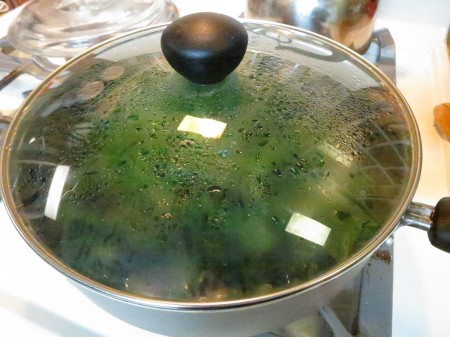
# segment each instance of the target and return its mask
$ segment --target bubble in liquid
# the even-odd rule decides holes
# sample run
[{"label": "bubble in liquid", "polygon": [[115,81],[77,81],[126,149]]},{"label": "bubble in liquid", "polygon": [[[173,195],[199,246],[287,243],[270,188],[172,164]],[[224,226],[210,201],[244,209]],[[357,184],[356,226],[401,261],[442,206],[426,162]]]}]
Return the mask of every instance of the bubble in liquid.
[{"label": "bubble in liquid", "polygon": [[84,101],[89,100],[96,97],[102,93],[104,89],[104,85],[103,82],[99,81],[94,81],[85,85],[81,90],[79,94],[80,99]]},{"label": "bubble in liquid", "polygon": [[100,74],[100,79],[102,79],[104,81],[110,81],[115,80],[121,76],[124,72],[125,68],[122,66],[118,65],[114,65],[107,68]]},{"label": "bubble in liquid", "polygon": [[223,158],[227,157],[229,154],[229,150],[220,150],[218,153],[219,156]]},{"label": "bubble in liquid", "polygon": [[222,192],[222,188],[220,186],[214,185],[215,186],[211,186],[208,188],[208,192],[212,194],[218,193]]}]

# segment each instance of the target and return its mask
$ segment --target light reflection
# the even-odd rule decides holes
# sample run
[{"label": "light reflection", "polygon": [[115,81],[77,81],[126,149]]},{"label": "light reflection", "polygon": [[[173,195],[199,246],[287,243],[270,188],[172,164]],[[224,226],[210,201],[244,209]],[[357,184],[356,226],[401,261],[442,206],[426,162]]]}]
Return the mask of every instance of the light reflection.
[{"label": "light reflection", "polygon": [[287,226],[285,230],[290,233],[301,237],[307,240],[322,246],[324,246],[332,229],[317,221],[299,213],[294,212],[291,217]]},{"label": "light reflection", "polygon": [[71,166],[62,165],[58,165],[56,168],[51,182],[44,212],[44,215],[51,219],[56,220],[59,207],[63,191],[64,186]]},{"label": "light reflection", "polygon": [[326,142],[324,142],[318,146],[318,149],[322,151],[325,154],[329,156],[346,167],[350,167],[352,164],[353,159],[351,155],[346,154],[337,147],[330,144]]},{"label": "light reflection", "polygon": [[216,120],[203,118],[194,117],[189,115],[186,115],[178,127],[177,131],[184,131],[196,133],[208,138],[220,138],[222,134],[225,129],[227,124]]},{"label": "light reflection", "polygon": [[296,1],[294,5],[294,7],[295,13],[299,13],[303,16],[308,17],[310,17],[313,11],[317,6],[317,0],[306,0],[302,1]]}]

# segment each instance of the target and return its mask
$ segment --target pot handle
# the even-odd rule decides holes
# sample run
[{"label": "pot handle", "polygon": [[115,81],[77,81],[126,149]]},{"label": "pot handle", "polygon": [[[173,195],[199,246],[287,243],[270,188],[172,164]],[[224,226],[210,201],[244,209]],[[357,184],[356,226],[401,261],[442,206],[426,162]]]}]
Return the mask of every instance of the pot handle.
[{"label": "pot handle", "polygon": [[435,207],[434,207],[419,203],[412,202],[401,221],[401,225],[406,225],[428,231],[429,239],[432,245],[442,250],[450,253],[450,197],[441,198]]}]

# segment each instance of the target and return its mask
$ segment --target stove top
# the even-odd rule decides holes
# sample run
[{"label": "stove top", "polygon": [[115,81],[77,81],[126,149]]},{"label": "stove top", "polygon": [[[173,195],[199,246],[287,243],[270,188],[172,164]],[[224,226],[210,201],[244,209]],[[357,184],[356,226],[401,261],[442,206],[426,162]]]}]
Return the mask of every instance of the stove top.
[{"label": "stove top", "polygon": [[[443,290],[450,282],[450,268],[442,268],[450,263],[450,256],[434,248],[428,243],[426,233],[412,228],[402,228],[394,233],[394,245],[389,239],[372,258],[359,278],[331,303],[318,312],[278,331],[269,332],[264,336],[300,336],[305,337],[352,336],[433,337],[450,336],[450,322],[447,309],[450,302],[450,290]],[[96,306],[75,287],[70,281],[39,258],[21,238],[10,221],[2,203],[0,205],[0,335],[15,336],[33,335],[46,337],[55,336],[104,336],[111,337],[127,335],[139,337],[153,337],[158,336],[118,320]],[[422,174],[415,200],[432,205],[441,197],[450,195],[450,143],[441,139],[433,125],[432,109],[435,105],[450,100],[450,66],[444,41],[450,19],[438,21],[439,14],[432,16],[421,1],[408,0],[408,6],[415,15],[408,15],[409,22],[399,22],[396,18],[406,0],[399,0],[381,15],[377,23],[377,32],[388,33],[395,42],[395,67],[385,63],[391,71],[395,71],[397,85],[414,111],[421,133],[424,158]],[[450,3],[445,0],[432,0],[442,13],[450,13]],[[10,96],[5,99],[4,92],[0,92],[0,111],[11,103]],[[379,54],[375,45],[368,52],[367,58]],[[0,20],[0,37],[5,26],[3,16]],[[383,55],[389,55],[393,49],[383,49]],[[26,77],[17,79],[29,85]],[[387,36],[375,36],[377,42]],[[355,304],[359,305],[360,311],[354,311]]]}]

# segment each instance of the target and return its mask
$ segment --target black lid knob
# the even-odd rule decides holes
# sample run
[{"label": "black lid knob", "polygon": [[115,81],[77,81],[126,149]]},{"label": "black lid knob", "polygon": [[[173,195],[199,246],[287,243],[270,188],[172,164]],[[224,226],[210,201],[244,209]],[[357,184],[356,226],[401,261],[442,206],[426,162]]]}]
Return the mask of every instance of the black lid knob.
[{"label": "black lid knob", "polygon": [[246,51],[248,40],[248,35],[246,29],[238,20],[219,13],[196,13],[179,18],[166,27],[161,38],[161,48],[169,64],[179,73],[194,83],[211,84],[221,81],[239,65]]}]

